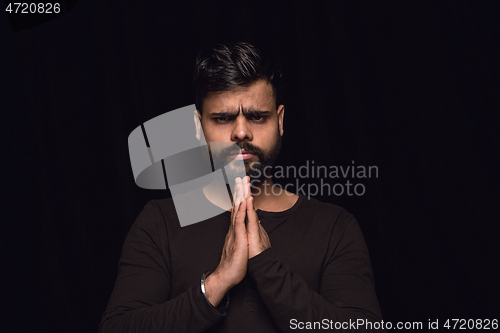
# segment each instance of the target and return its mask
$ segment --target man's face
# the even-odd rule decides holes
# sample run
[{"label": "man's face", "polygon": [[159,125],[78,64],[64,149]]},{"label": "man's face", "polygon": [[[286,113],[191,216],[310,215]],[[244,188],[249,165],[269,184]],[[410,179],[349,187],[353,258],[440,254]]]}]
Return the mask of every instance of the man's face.
[{"label": "man's face", "polygon": [[[277,157],[281,144],[281,138],[283,131],[284,106],[280,105],[276,111],[275,101],[272,86],[264,80],[260,80],[246,87],[237,87],[227,92],[210,94],[203,100],[203,113],[201,117],[201,122],[205,136],[206,142],[228,142],[228,148],[218,150],[212,144],[211,149],[213,159],[220,158],[225,165],[234,159],[243,159],[246,173],[253,178],[259,175],[267,165],[273,165]],[[239,151],[234,151],[235,144],[241,148],[243,154],[238,156]]]}]

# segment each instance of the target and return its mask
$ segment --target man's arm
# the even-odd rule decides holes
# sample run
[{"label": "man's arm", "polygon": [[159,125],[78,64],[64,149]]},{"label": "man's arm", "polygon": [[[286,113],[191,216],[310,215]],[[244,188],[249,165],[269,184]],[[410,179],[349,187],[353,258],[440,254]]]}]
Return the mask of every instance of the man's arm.
[{"label": "man's arm", "polygon": [[[320,280],[320,290],[319,294],[309,288],[305,280],[284,266],[272,248],[264,245],[269,242],[267,234],[256,237],[256,228],[263,229],[258,220],[251,204],[247,210],[248,220],[247,224],[249,243],[249,254],[248,273],[254,282],[263,301],[270,313],[276,325],[284,332],[295,331],[289,320],[295,319],[299,322],[321,322],[325,319],[329,322],[349,323],[361,319],[373,322],[381,322],[381,315],[375,291],[368,251],[360,229],[356,220],[351,217],[347,220],[347,214],[342,214],[332,231],[330,249]],[[365,325],[354,328],[350,325],[344,324],[346,331],[364,331]],[[258,242],[254,241],[252,246],[251,239],[261,238],[260,248],[256,249]],[[338,234],[343,235],[338,239]]]},{"label": "man's arm", "polygon": [[136,332],[160,332],[164,333],[173,332],[203,332],[221,320],[225,314],[220,312],[220,303],[229,290],[243,279],[247,271],[248,255],[248,245],[245,227],[246,203],[243,199],[248,194],[242,186],[242,179],[236,178],[236,190],[230,225],[224,245],[220,262],[216,270],[205,279],[205,296],[201,290],[201,283],[193,286],[175,298],[170,300],[171,273],[165,263],[169,253],[163,253],[161,244],[167,238],[166,231],[159,231],[161,215],[155,203],[148,203],[135,222],[126,238],[122,252],[117,280],[99,329],[99,333]]},{"label": "man's arm", "polygon": [[164,333],[173,332],[202,332],[209,328],[223,318],[223,314],[218,311],[207,302],[202,293],[200,284],[193,285],[186,291],[170,301],[170,289],[171,273],[165,263],[165,259],[169,253],[162,253],[161,247],[162,237],[167,236],[158,231],[160,215],[156,202],[149,202],[144,208],[131,228],[124,243],[119,265],[118,275],[106,311],[103,315],[99,329],[99,333],[129,333],[160,332]]}]

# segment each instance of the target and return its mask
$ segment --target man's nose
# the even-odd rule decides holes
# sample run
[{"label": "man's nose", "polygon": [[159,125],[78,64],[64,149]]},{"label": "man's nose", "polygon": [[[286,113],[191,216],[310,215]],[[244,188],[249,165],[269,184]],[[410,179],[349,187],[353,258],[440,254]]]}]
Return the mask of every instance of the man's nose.
[{"label": "man's nose", "polygon": [[231,140],[234,141],[242,141],[247,140],[251,141],[253,138],[252,132],[249,123],[244,115],[240,113],[236,118],[235,125],[232,132],[231,136]]}]

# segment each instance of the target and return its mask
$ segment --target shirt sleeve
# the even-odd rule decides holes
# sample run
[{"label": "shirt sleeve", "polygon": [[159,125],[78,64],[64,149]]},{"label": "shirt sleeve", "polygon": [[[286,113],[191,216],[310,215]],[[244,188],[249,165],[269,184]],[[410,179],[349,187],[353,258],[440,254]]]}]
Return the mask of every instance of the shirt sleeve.
[{"label": "shirt sleeve", "polygon": [[[356,220],[352,217],[343,230],[333,229],[335,233],[342,232],[341,239],[331,244],[327,257],[326,263],[322,271],[319,294],[309,288],[304,279],[286,267],[282,263],[271,247],[249,260],[248,273],[254,282],[263,301],[280,331],[285,332],[297,331],[297,323],[317,322],[328,323],[328,328],[322,327],[316,331],[325,332],[331,328],[336,331],[351,332],[370,332],[377,331],[368,322],[380,324],[381,320],[381,314],[375,292],[374,284],[369,256],[363,236]],[[340,330],[335,329],[335,323],[342,325]]]},{"label": "shirt sleeve", "polygon": [[170,300],[171,289],[170,285],[171,275],[166,260],[168,256],[162,243],[166,238],[166,228],[161,228],[162,216],[157,203],[151,201],[144,208],[131,228],[125,240],[118,266],[118,275],[106,310],[102,317],[99,329],[99,333],[133,333],[203,332],[221,320],[225,314],[220,312],[209,304],[201,292],[201,284],[193,285],[183,293]]}]

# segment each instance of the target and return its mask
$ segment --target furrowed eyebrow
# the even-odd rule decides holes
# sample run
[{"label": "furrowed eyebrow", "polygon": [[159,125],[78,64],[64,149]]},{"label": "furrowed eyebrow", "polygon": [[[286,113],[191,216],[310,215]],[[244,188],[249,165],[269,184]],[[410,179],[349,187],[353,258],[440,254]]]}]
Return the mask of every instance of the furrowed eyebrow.
[{"label": "furrowed eyebrow", "polygon": [[212,116],[226,117],[237,116],[239,112],[240,111],[223,111],[219,112],[215,112],[210,114]]},{"label": "furrowed eyebrow", "polygon": [[263,116],[267,115],[271,113],[270,111],[254,110],[246,110],[248,111],[243,111],[243,114],[247,115],[258,116]]},{"label": "furrowed eyebrow", "polygon": [[[222,111],[218,112],[214,112],[210,114],[211,116],[222,117],[234,117],[238,115],[240,111]],[[243,110],[243,114],[246,115],[259,116],[263,116],[267,115],[271,113],[270,111],[256,110]]]}]

